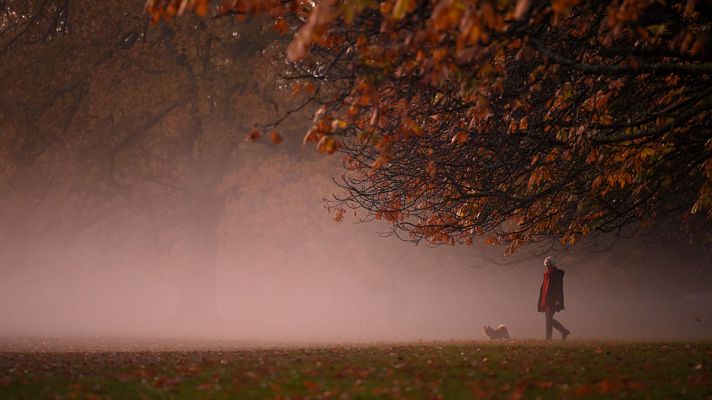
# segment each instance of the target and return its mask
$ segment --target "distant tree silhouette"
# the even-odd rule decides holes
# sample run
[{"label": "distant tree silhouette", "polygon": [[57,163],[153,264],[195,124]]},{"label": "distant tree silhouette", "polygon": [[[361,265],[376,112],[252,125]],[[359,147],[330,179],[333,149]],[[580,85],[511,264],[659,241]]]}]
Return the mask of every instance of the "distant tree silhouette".
[{"label": "distant tree silhouette", "polygon": [[182,309],[194,316],[209,317],[214,291],[219,230],[228,200],[240,196],[240,182],[229,178],[234,171],[246,167],[238,155],[244,134],[254,123],[275,119],[274,106],[280,95],[275,53],[283,47],[277,35],[259,23],[235,25],[230,19],[207,24],[195,17],[152,29],[142,8],[143,2],[86,2],[73,0],[28,2],[11,0],[0,2],[0,73],[3,82],[0,97],[0,236],[9,253],[14,245],[39,242],[44,236],[69,243],[87,235],[114,237],[119,246],[148,246],[166,242],[181,255],[182,265],[176,265],[186,276]]}]

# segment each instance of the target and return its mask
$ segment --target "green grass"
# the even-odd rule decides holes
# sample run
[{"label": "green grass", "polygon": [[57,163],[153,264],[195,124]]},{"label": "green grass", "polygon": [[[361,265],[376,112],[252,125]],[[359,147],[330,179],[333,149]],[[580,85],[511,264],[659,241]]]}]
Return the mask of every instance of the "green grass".
[{"label": "green grass", "polygon": [[367,345],[221,351],[110,352],[0,352],[0,398],[170,398],[181,399],[204,398],[324,398],[347,399],[391,398],[454,399],[485,398],[647,398],[660,399],[683,398],[712,399],[712,343],[689,343],[557,342],[433,343],[393,345]]}]

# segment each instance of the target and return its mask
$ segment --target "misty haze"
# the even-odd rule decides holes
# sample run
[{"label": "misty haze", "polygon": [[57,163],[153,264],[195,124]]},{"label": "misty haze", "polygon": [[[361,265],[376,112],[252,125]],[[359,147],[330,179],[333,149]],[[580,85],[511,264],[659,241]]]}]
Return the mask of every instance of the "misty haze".
[{"label": "misty haze", "polygon": [[[3,337],[128,337],[222,339],[271,342],[304,342],[458,340],[485,339],[481,326],[506,324],[514,338],[537,338],[543,335],[543,325],[535,307],[545,257],[529,253],[543,250],[536,247],[506,258],[498,248],[417,245],[377,234],[388,230],[384,224],[352,224],[353,217],[336,224],[321,203],[335,189],[329,177],[337,171],[337,160],[312,155],[309,149],[286,150],[260,149],[249,143],[240,146],[240,157],[248,166],[233,178],[241,182],[241,195],[228,203],[220,223],[214,266],[190,252],[197,233],[170,226],[157,230],[141,221],[118,221],[112,215],[70,238],[49,231],[40,236],[22,238],[23,227],[5,225],[3,233],[11,239],[4,241],[0,317]],[[566,273],[567,310],[559,317],[582,339],[704,339],[712,335],[712,280],[707,262],[700,254],[689,254],[660,242],[618,239],[620,250],[596,251],[595,247],[555,254]],[[45,224],[60,224],[72,217],[50,207],[42,217]],[[150,216],[151,210],[137,209],[136,214]]]},{"label": "misty haze", "polygon": [[712,15],[708,2],[627,0],[623,2],[502,0],[128,0],[0,0],[0,398],[429,398],[711,398],[712,376]]}]

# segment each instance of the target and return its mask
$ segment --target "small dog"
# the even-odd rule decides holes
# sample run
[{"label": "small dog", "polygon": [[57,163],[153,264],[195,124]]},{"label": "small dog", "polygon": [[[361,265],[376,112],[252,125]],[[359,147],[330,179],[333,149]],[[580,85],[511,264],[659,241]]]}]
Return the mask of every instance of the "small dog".
[{"label": "small dog", "polygon": [[484,331],[487,336],[492,340],[503,339],[508,339],[510,338],[508,330],[506,326],[502,324],[498,326],[494,329],[489,326],[484,326]]}]

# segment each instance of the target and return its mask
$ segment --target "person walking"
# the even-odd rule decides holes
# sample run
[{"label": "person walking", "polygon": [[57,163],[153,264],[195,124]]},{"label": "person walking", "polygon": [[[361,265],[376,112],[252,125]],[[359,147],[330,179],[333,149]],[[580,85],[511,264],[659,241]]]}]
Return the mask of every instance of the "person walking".
[{"label": "person walking", "polygon": [[546,323],[546,339],[550,340],[552,336],[552,328],[556,328],[562,335],[562,340],[565,340],[570,333],[561,323],[553,318],[555,313],[564,309],[563,281],[564,271],[556,267],[556,261],[551,257],[546,257],[544,264],[546,268],[542,285],[540,289],[538,304],[538,312],[544,312]]}]

